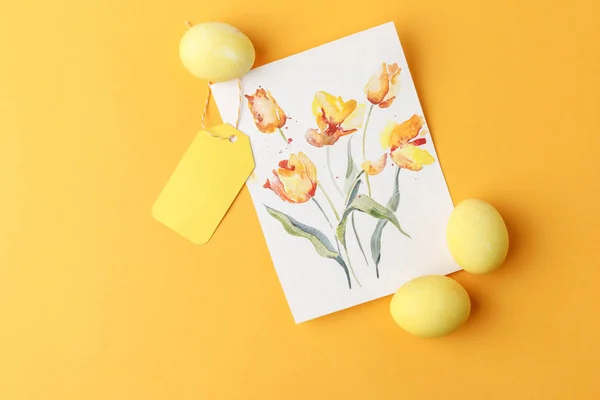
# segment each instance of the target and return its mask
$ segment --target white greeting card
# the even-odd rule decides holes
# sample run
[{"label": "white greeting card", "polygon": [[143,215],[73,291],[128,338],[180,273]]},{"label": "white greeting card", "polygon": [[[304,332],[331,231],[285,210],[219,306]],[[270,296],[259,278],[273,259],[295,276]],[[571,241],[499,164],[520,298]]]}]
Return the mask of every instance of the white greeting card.
[{"label": "white greeting card", "polygon": [[[296,322],[301,322],[391,294],[406,281],[421,275],[450,273],[459,269],[448,252],[445,240],[445,227],[453,206],[394,24],[388,23],[252,70],[242,81],[243,93],[239,129],[250,137],[256,166],[254,173],[247,182],[274,265]],[[224,121],[234,123],[239,102],[237,81],[211,85],[213,93]]]}]

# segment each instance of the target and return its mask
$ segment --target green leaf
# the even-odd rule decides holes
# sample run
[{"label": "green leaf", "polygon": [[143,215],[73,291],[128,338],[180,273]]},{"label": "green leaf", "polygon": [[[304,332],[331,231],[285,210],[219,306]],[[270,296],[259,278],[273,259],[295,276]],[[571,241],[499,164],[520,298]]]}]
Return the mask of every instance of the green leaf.
[{"label": "green leaf", "polygon": [[290,216],[265,205],[266,209],[271,216],[280,222],[287,233],[293,236],[304,238],[310,241],[319,255],[323,257],[335,260],[343,269],[345,273],[349,287],[351,288],[351,282],[348,267],[343,259],[327,237],[321,231],[317,229],[299,222]]},{"label": "green leaf", "polygon": [[391,209],[395,212],[398,208],[400,199],[399,184],[399,174],[401,170],[402,169],[398,167],[396,171],[396,172],[394,180],[394,190],[392,195],[388,201],[387,206],[387,207]]},{"label": "green leaf", "polygon": [[355,237],[360,250],[362,254],[366,264],[369,265],[368,260],[365,254],[363,246],[357,231],[355,224],[355,213],[351,213],[351,224],[353,231]]},{"label": "green leaf", "polygon": [[407,233],[403,231],[397,219],[392,210],[378,203],[370,197],[364,194],[355,198],[350,205],[346,208],[338,225],[336,231],[336,236],[343,246],[346,246],[345,234],[348,216],[354,211],[359,211],[378,219],[390,221],[402,234],[410,237]]},{"label": "green leaf", "polygon": [[[379,279],[379,271],[378,269],[381,258],[381,242],[383,229],[387,224],[388,220],[379,220],[371,238],[371,255],[376,267],[376,274]],[[401,168],[397,168],[394,180],[394,191],[387,203],[387,207],[394,212],[398,209],[400,199],[399,184],[399,175]],[[411,237],[405,233],[401,230],[406,236]]]},{"label": "green leaf", "polygon": [[334,259],[343,269],[345,273],[347,280],[348,287],[351,289],[352,287],[352,283],[350,277],[349,271],[347,266],[344,260],[341,256],[338,255],[338,256],[334,258]]},{"label": "green leaf", "polygon": [[[359,192],[362,181],[360,178],[364,171],[361,171],[355,178],[354,184],[352,188],[348,192],[346,202],[346,206],[353,202]],[[356,215],[352,214],[351,219],[351,223],[354,234],[360,250],[362,254],[366,264],[368,265],[368,261],[366,256],[359,236],[358,235],[355,224],[355,216]]]},{"label": "green leaf", "polygon": [[318,254],[323,257],[335,259],[339,254],[325,235],[317,229],[301,223],[288,215],[269,207],[265,205],[266,208],[270,215],[279,221],[287,233],[297,237],[301,237],[309,240],[313,245]]},{"label": "green leaf", "polygon": [[351,147],[352,137],[348,140],[347,147],[347,162],[346,179],[348,180],[352,180],[353,176],[351,175],[355,174],[355,173],[357,169],[355,164],[354,163],[351,151]]},{"label": "green leaf", "polygon": [[[346,206],[347,206],[353,202],[357,195],[358,195],[361,184],[362,184],[362,180],[360,179],[356,179],[356,180],[353,187],[352,187],[348,193],[348,195],[346,201]],[[361,175],[359,174],[360,175],[356,177],[358,178]]]},{"label": "green leaf", "polygon": [[351,148],[351,144],[353,137],[350,137],[347,144],[347,167],[345,176],[346,180],[344,187],[344,191],[347,193],[354,181],[358,171],[358,168],[354,162],[352,155]]}]

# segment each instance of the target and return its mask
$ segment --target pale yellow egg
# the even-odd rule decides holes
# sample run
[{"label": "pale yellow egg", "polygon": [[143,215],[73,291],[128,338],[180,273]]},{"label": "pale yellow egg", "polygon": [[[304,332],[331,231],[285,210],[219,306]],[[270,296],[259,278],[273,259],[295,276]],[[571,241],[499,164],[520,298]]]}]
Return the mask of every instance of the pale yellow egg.
[{"label": "pale yellow egg", "polygon": [[470,273],[481,274],[491,272],[500,266],[504,261],[508,252],[509,240],[506,226],[501,216],[495,208],[485,201],[474,199],[469,199],[459,203],[453,211],[448,222],[446,233],[449,250],[457,264],[462,268]]},{"label": "pale yellow egg", "polygon": [[411,280],[398,289],[391,300],[390,311],[393,319],[402,329],[415,336],[428,338],[444,336],[454,331],[462,325],[468,318],[471,308],[469,296],[463,287],[453,279],[440,275],[428,275]]},{"label": "pale yellow egg", "polygon": [[254,47],[248,37],[238,29],[228,24],[217,22],[208,22],[195,25],[187,30],[181,39],[179,51],[181,60],[185,68],[196,77],[213,82],[222,82],[242,77],[249,71],[254,63],[255,57]]}]

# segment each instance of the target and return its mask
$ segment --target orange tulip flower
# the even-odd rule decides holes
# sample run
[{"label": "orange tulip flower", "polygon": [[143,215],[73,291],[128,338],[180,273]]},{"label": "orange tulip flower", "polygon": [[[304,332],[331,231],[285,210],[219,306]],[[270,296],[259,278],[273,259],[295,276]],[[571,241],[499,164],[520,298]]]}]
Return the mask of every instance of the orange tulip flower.
[{"label": "orange tulip flower", "polygon": [[399,167],[415,171],[421,170],[424,165],[432,164],[435,160],[431,154],[427,150],[417,147],[426,143],[426,138],[417,138],[424,124],[424,119],[420,116],[414,115],[407,120],[399,124],[395,122],[390,122],[381,134],[382,145],[389,148],[391,152],[391,158]]},{"label": "orange tulip flower", "polygon": [[264,183],[263,187],[271,190],[283,200],[292,203],[303,203],[309,201],[315,194],[317,186],[317,172],[314,164],[303,152],[299,152],[298,155],[291,154],[289,160],[284,160],[279,162],[277,170],[273,170],[273,176]]},{"label": "orange tulip flower", "polygon": [[281,134],[287,142],[287,139],[281,130],[281,128],[285,125],[287,118],[283,110],[277,103],[270,92],[262,88],[256,90],[255,95],[244,95],[248,100],[248,107],[253,117],[256,126],[260,132],[269,134],[279,130]]},{"label": "orange tulip flower", "polygon": [[337,97],[322,91],[318,91],[315,95],[312,107],[313,114],[316,118],[316,122],[319,129],[309,129],[306,134],[306,139],[308,143],[316,147],[330,146],[336,143],[340,137],[354,133],[357,129],[361,127],[365,109],[365,105],[358,105],[355,100],[350,100],[345,103],[341,97]]},{"label": "orange tulip flower", "polygon": [[387,160],[387,153],[384,153],[379,159],[374,162],[370,161],[367,161],[361,164],[362,169],[369,175],[373,176],[378,174],[382,172],[386,164]]},{"label": "orange tulip flower", "polygon": [[390,107],[396,97],[400,87],[400,82],[399,77],[401,70],[396,63],[390,65],[383,63],[379,70],[370,78],[365,88],[365,92],[369,101],[373,104],[377,105],[381,108],[385,108]]}]

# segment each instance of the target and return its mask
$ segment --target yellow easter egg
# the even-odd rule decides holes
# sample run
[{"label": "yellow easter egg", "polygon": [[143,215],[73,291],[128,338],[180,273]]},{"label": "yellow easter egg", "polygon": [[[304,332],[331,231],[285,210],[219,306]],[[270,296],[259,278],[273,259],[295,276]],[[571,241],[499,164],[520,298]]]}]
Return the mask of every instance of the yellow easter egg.
[{"label": "yellow easter egg", "polygon": [[217,22],[208,22],[195,25],[187,30],[181,39],[179,51],[181,60],[185,68],[196,77],[213,82],[222,82],[242,77],[249,71],[254,63],[255,57],[254,47],[248,37],[238,29],[228,24]]},{"label": "yellow easter egg", "polygon": [[448,222],[446,233],[449,250],[457,264],[466,271],[477,274],[489,273],[499,267],[504,261],[508,252],[509,240],[506,226],[501,216],[495,208],[484,200],[470,199],[459,203],[453,211]]},{"label": "yellow easter egg", "polygon": [[394,295],[391,301],[390,310],[393,319],[402,329],[415,336],[427,338],[444,336],[454,331],[462,325],[468,318],[471,308],[469,296],[463,287],[456,281],[448,277],[440,275],[429,275],[416,278],[403,285]]}]

